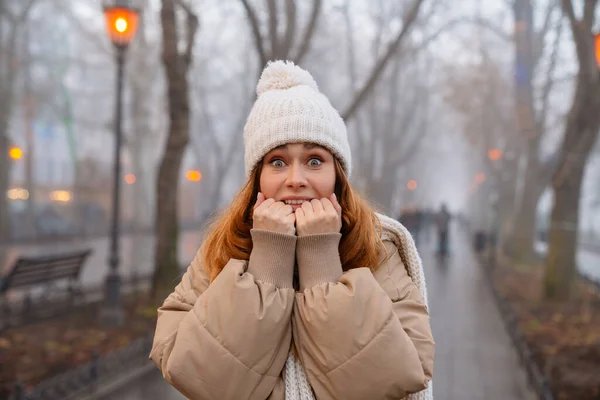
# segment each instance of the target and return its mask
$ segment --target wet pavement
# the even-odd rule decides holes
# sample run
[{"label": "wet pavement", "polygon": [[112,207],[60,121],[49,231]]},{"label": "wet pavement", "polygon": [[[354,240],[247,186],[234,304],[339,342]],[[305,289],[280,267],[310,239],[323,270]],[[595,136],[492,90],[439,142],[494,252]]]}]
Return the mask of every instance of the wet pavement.
[{"label": "wet pavement", "polygon": [[[436,353],[434,377],[434,399],[439,400],[521,400],[534,398],[526,387],[524,373],[521,369],[482,271],[476,262],[465,234],[455,231],[453,237],[453,255],[444,263],[437,262],[431,243],[422,243],[421,254],[423,258],[428,288],[432,327],[436,344]],[[178,400],[184,398],[163,380],[158,370],[154,371],[101,400]]]}]

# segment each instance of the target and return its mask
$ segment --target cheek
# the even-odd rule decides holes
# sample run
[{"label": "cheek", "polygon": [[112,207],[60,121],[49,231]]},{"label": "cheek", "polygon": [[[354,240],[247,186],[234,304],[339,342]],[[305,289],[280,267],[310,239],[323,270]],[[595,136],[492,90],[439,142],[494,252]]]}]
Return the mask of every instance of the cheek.
[{"label": "cheek", "polygon": [[260,179],[260,189],[263,194],[266,198],[275,198],[280,186],[276,178],[268,173],[262,172]]},{"label": "cheek", "polygon": [[322,171],[325,173],[317,175],[313,181],[313,187],[317,193],[319,198],[325,198],[330,196],[334,192],[336,179],[335,171],[333,168],[329,171]]}]

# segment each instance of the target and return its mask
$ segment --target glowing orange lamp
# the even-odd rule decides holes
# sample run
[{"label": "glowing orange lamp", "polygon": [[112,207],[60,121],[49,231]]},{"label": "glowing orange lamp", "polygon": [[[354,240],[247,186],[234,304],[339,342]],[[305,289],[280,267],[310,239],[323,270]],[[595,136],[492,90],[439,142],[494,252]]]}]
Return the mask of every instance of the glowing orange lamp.
[{"label": "glowing orange lamp", "polygon": [[599,33],[594,36],[595,45],[595,49],[596,61],[599,68],[600,66],[600,33]]},{"label": "glowing orange lamp", "polygon": [[17,147],[13,147],[9,149],[9,157],[14,160],[18,160],[22,158],[23,154],[23,152],[21,148]]},{"label": "glowing orange lamp", "polygon": [[496,161],[502,158],[502,151],[499,149],[495,148],[488,150],[488,156],[490,160],[495,161]]},{"label": "glowing orange lamp", "polygon": [[104,13],[107,30],[109,37],[114,45],[118,47],[127,47],[133,39],[137,30],[139,17],[139,10],[128,5],[128,1],[117,1],[113,4],[104,6]]},{"label": "glowing orange lamp", "polygon": [[186,172],[186,178],[188,181],[197,182],[201,181],[202,177],[202,175],[200,171],[194,170],[190,170]]}]

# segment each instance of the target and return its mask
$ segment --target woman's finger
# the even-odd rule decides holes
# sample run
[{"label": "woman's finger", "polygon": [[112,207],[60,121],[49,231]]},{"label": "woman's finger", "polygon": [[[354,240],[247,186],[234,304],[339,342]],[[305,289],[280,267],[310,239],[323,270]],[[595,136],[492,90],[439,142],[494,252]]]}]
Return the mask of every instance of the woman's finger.
[{"label": "woman's finger", "polygon": [[255,209],[258,207],[265,201],[265,196],[261,193],[263,192],[259,192],[257,196],[257,200],[254,206],[254,210]]},{"label": "woman's finger", "polygon": [[311,202],[307,201],[306,201],[302,203],[301,208],[297,208],[303,210],[304,214],[305,217],[309,217],[313,215],[314,214],[313,209]]},{"label": "woman's finger", "polygon": [[297,208],[295,211],[294,216],[295,214],[295,219],[296,225],[304,223],[305,219],[305,214],[303,209],[301,208]]},{"label": "woman's finger", "polygon": [[334,192],[330,197],[330,200],[337,212],[340,216],[341,218],[342,212],[342,208],[337,199],[337,197]]},{"label": "woman's finger", "polygon": [[321,201],[323,208],[326,213],[336,213],[337,215],[337,211],[331,201],[331,197],[329,198],[323,198]]},{"label": "woman's finger", "polygon": [[324,208],[321,200],[317,199],[314,199],[310,201],[313,210],[315,214],[320,214],[323,212]]}]

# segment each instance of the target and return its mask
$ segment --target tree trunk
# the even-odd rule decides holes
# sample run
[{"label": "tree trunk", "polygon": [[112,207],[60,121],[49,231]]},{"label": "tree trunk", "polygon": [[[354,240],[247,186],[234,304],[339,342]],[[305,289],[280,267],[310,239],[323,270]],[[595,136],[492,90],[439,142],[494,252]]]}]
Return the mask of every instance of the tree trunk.
[{"label": "tree trunk", "polygon": [[162,300],[173,288],[173,284],[179,275],[179,265],[177,255],[178,236],[179,230],[177,213],[179,177],[184,152],[189,141],[189,88],[187,74],[191,60],[193,40],[197,26],[197,18],[192,14],[188,12],[188,38],[187,49],[184,54],[179,53],[178,48],[177,26],[174,0],[162,0],[161,16],[163,39],[163,60],[166,75],[169,116],[170,121],[168,138],[158,174],[157,187],[156,235],[155,256],[155,270],[151,294],[155,300]]},{"label": "tree trunk", "polygon": [[516,214],[514,230],[513,231],[513,241],[514,257],[518,260],[525,262],[530,262],[535,260],[534,244],[536,237],[537,204],[542,193],[545,188],[543,184],[526,178],[520,206]]},{"label": "tree trunk", "polygon": [[548,250],[545,268],[544,290],[546,298],[564,300],[570,296],[572,285],[577,272],[576,258],[578,229],[579,197],[584,170],[584,165],[580,164],[578,168],[574,169],[570,175],[568,181],[558,187],[554,187],[554,195],[555,199],[551,219],[551,224],[549,233]]},{"label": "tree trunk", "polygon": [[597,98],[597,91],[600,87],[599,83],[592,85],[587,85],[579,81],[572,108],[568,118],[565,135],[561,148],[562,152],[558,167],[553,178],[554,203],[552,211],[548,245],[549,249],[545,265],[545,272],[544,291],[546,298],[551,299],[566,300],[570,296],[573,283],[577,274],[576,258],[579,223],[579,213],[581,189],[585,168],[589,154],[596,141],[600,124],[600,102]]},{"label": "tree trunk", "polygon": [[[538,165],[538,158],[537,154],[539,141],[537,134],[535,120],[535,111],[533,93],[533,75],[535,62],[533,48],[534,27],[533,22],[533,8],[530,0],[518,0],[514,3],[515,61],[514,70],[516,93],[514,114],[519,140],[515,145],[522,148],[523,154],[527,159],[526,185],[531,183],[531,175]],[[512,193],[510,205],[510,217],[505,225],[504,235],[505,234],[504,246],[505,253],[514,256],[518,241],[516,237],[520,234],[526,234],[525,230],[519,233],[519,214],[525,211],[519,206],[515,207],[515,197],[517,193],[516,188],[511,188]],[[512,167],[514,180],[511,185],[516,186],[519,160],[517,156]],[[521,202],[531,201],[522,197]],[[526,217],[535,220],[535,215]],[[504,203],[501,208],[507,208]]]},{"label": "tree trunk", "polygon": [[516,187],[517,165],[517,161],[508,161],[499,178],[500,182],[498,186],[498,212],[500,224],[500,234],[498,246],[506,253],[512,252],[511,245],[511,238],[514,230],[515,222],[515,207]]}]

